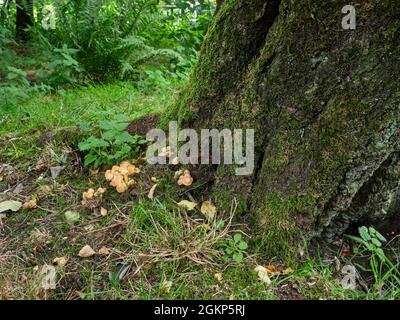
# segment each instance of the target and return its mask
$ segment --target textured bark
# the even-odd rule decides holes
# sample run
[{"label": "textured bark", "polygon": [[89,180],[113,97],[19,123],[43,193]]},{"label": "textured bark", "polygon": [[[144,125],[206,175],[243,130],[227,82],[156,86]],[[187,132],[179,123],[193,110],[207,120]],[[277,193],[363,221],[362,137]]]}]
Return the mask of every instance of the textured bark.
[{"label": "textured bark", "polygon": [[216,11],[217,13],[220,9],[224,1],[225,0],[217,0],[216,3]]},{"label": "textured bark", "polygon": [[252,222],[254,233],[268,255],[287,259],[295,256],[302,236],[329,242],[346,231],[353,224],[382,222],[399,216],[400,190],[400,60],[400,3],[396,1],[354,1],[357,11],[357,30],[343,30],[341,24],[343,16],[341,9],[349,1],[301,0],[226,0],[211,26],[202,49],[201,57],[190,84],[177,105],[178,116],[182,123],[199,128],[256,128],[256,151],[257,167],[252,177],[236,177],[231,166],[220,166],[216,169],[213,193],[219,207],[229,211],[233,197],[239,202],[237,215]]},{"label": "textured bark", "polygon": [[29,39],[29,35],[26,30],[28,28],[32,26],[33,24],[33,0],[17,0],[16,2],[17,6],[16,19],[16,39],[19,41],[26,41]]}]

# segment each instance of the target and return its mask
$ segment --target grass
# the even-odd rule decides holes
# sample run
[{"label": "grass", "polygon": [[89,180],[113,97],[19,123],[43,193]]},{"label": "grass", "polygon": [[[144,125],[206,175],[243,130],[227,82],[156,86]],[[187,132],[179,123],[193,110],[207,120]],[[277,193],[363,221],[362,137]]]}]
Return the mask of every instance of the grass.
[{"label": "grass", "polygon": [[[38,199],[38,208],[9,214],[0,218],[0,299],[266,299],[399,299],[399,288],[392,288],[380,292],[370,289],[345,290],[339,285],[343,276],[332,261],[325,261],[321,258],[305,257],[303,265],[292,272],[271,274],[271,285],[261,282],[254,270],[257,265],[268,266],[272,261],[264,261],[255,244],[246,250],[245,259],[240,263],[223,260],[219,244],[232,238],[234,234],[240,232],[248,243],[252,242],[246,225],[235,225],[230,218],[235,215],[235,210],[224,214],[218,212],[218,219],[225,219],[225,227],[220,227],[215,223],[207,223],[199,212],[185,212],[175,204],[181,200],[189,200],[186,193],[179,192],[173,177],[176,168],[169,168],[162,170],[143,167],[138,179],[137,193],[120,195],[109,188],[100,204],[109,211],[104,218],[99,212],[81,206],[82,193],[91,187],[107,186],[102,172],[92,175],[83,167],[76,145],[79,140],[79,134],[63,136],[47,146],[36,145],[35,140],[46,131],[75,126],[83,122],[103,119],[111,113],[127,115],[134,119],[150,113],[164,111],[177,87],[144,92],[127,83],[120,83],[95,87],[80,88],[50,95],[38,95],[12,109],[2,106],[0,113],[0,164],[9,163],[13,168],[10,174],[0,173],[0,201],[12,199],[25,202],[35,195]],[[64,257],[68,259],[66,266],[57,266],[57,285],[55,290],[42,291],[40,272],[43,265],[52,265],[55,257]],[[59,156],[68,151],[66,167],[61,176],[54,181],[49,174],[49,167],[60,164]],[[97,254],[85,260],[77,254],[84,245],[90,245],[96,252],[104,246],[109,251],[106,255]],[[69,210],[80,212],[80,220],[74,224],[67,223],[64,213]],[[153,201],[146,197],[154,176],[160,181]],[[20,184],[23,189],[16,193],[4,191]],[[202,201],[201,193],[192,193],[198,202]],[[287,266],[275,265],[279,270]],[[217,279],[215,274],[221,274],[222,279]],[[341,263],[345,264],[347,260],[341,257]]]},{"label": "grass", "polygon": [[133,119],[146,115],[150,113],[161,112],[176,90],[176,85],[164,90],[153,90],[139,91],[133,84],[125,82],[99,86],[82,87],[65,91],[60,91],[54,94],[44,95],[39,94],[28,100],[15,106],[0,105],[0,135],[16,133],[20,135],[33,130],[50,130],[64,127],[75,126],[87,122],[97,120],[105,120],[112,114],[121,114],[129,116]]}]

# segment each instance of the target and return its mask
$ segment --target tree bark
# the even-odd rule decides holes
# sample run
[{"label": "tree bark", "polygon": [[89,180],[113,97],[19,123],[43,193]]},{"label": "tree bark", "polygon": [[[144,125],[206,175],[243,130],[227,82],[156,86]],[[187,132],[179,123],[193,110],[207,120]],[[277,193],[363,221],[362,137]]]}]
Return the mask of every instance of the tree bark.
[{"label": "tree bark", "polygon": [[224,1],[225,0],[217,0],[216,2],[217,2],[216,8],[216,12],[217,14],[220,9]]},{"label": "tree bark", "polygon": [[287,260],[297,257],[298,247],[303,237],[329,243],[356,224],[377,224],[400,216],[400,83],[398,79],[400,72],[400,5],[393,1],[384,1],[368,4],[364,1],[356,1],[357,23],[356,31],[342,29],[343,8],[349,1],[273,0],[226,0],[221,10],[217,13],[209,30],[190,84],[177,104],[177,116],[183,125],[199,128],[255,128],[256,169],[253,175],[248,177],[234,176],[232,166],[221,165],[216,168],[212,194],[220,210],[229,211],[234,197],[238,203],[237,216],[251,222],[255,238],[268,256],[275,256]]},{"label": "tree bark", "polygon": [[33,0],[16,0],[17,9],[16,16],[16,41],[25,41],[29,40],[29,35],[26,29],[33,25]]}]

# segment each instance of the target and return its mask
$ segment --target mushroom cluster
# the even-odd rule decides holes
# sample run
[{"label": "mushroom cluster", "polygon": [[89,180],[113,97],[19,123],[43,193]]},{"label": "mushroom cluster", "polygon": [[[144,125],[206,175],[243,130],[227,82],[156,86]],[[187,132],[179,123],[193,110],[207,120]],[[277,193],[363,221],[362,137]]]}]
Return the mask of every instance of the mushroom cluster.
[{"label": "mushroom cluster", "polygon": [[180,185],[191,186],[193,182],[193,179],[191,175],[189,170],[185,170],[184,169],[183,174],[180,175],[178,181],[178,185]]},{"label": "mushroom cluster", "polygon": [[178,165],[180,161],[179,162],[179,157],[175,156],[175,153],[173,149],[169,146],[162,148],[160,154],[159,152],[159,157],[166,158],[164,157],[171,159],[170,162],[173,165]]},{"label": "mushroom cluster", "polygon": [[97,191],[91,188],[84,192],[83,193],[82,198],[82,202],[81,202],[84,207],[91,208],[96,208],[100,205],[102,196],[106,191],[106,189],[104,188],[100,188],[99,187]]},{"label": "mushroom cluster", "polygon": [[140,169],[136,167],[129,162],[125,161],[118,166],[113,166],[112,169],[105,171],[105,178],[109,182],[111,186],[116,188],[117,192],[124,193],[129,187],[135,183],[134,179],[129,178],[134,174],[140,173]]}]

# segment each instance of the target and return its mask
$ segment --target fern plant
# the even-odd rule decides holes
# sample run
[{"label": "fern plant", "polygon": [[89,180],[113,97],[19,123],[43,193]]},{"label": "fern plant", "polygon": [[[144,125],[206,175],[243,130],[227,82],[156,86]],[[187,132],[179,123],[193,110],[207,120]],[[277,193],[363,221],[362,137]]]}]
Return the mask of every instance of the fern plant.
[{"label": "fern plant", "polygon": [[168,49],[158,49],[148,45],[146,29],[152,28],[154,20],[158,18],[158,0],[58,0],[54,2],[57,14],[56,30],[42,31],[53,45],[60,48],[64,43],[69,47],[78,49],[77,58],[85,71],[93,80],[100,81],[138,77],[143,64],[176,60],[181,56]]}]

